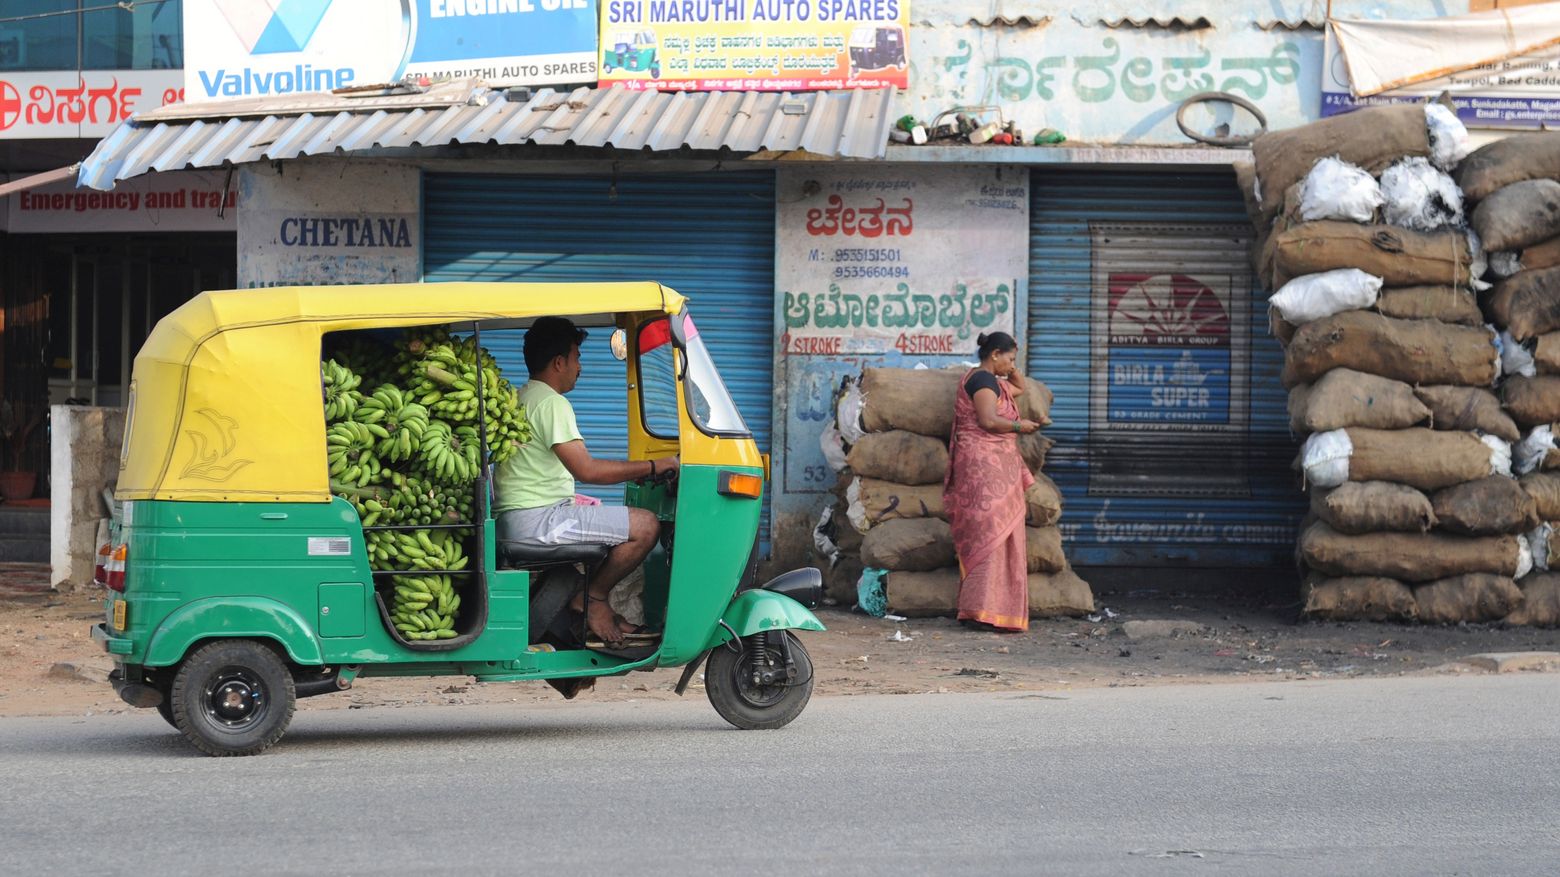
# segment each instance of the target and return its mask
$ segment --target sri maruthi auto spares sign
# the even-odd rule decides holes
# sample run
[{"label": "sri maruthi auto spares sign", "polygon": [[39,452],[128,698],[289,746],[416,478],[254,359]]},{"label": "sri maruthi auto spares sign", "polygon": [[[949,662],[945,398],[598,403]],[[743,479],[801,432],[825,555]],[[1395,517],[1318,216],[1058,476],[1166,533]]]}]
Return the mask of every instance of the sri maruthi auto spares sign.
[{"label": "sri maruthi auto spares sign", "polygon": [[185,93],[191,102],[327,91],[344,87],[393,82],[406,76],[453,77],[476,76],[495,86],[587,83],[596,81],[597,0],[185,0]]}]

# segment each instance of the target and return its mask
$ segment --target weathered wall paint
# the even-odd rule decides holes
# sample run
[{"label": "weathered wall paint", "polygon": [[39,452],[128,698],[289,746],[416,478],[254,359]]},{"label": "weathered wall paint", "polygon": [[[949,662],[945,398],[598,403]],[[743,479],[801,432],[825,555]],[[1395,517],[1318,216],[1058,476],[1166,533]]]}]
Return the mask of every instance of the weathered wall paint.
[{"label": "weathered wall paint", "polygon": [[420,171],[414,166],[378,163],[329,161],[285,163],[279,172],[269,166],[247,165],[239,173],[238,286],[317,285],[419,281],[421,260]]}]

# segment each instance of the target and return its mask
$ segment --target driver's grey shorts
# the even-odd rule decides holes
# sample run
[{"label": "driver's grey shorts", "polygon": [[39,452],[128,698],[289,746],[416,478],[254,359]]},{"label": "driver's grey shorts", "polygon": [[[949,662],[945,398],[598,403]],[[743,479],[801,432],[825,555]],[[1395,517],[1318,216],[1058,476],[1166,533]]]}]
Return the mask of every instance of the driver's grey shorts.
[{"label": "driver's grey shorts", "polygon": [[549,545],[572,544],[601,544],[616,545],[627,541],[630,534],[628,508],[621,506],[593,505],[576,505],[572,499],[550,506],[505,511],[499,514],[496,524],[496,534],[499,541]]}]

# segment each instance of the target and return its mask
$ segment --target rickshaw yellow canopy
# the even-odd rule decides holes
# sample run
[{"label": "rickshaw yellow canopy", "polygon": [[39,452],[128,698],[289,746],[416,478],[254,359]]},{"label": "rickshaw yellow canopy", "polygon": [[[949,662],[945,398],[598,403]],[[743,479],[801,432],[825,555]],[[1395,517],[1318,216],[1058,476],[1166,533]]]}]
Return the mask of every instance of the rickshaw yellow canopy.
[{"label": "rickshaw yellow canopy", "polygon": [[269,288],[204,292],[160,320],[135,358],[116,496],[122,500],[329,502],[323,399],[320,369],[322,335],[330,332],[539,317],[681,312],[684,298],[654,281],[629,283],[433,283]]}]

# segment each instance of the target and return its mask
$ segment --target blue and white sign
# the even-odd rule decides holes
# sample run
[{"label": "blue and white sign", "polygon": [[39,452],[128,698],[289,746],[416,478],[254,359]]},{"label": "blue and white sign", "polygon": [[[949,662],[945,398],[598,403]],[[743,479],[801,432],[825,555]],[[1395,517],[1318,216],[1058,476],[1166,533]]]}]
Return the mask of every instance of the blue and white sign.
[{"label": "blue and white sign", "polygon": [[185,94],[189,102],[273,96],[392,82],[407,76],[450,77],[476,76],[495,86],[592,83],[597,80],[597,0],[184,0]]}]

